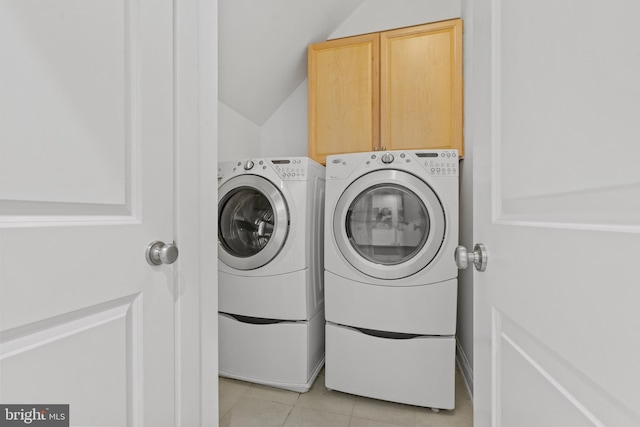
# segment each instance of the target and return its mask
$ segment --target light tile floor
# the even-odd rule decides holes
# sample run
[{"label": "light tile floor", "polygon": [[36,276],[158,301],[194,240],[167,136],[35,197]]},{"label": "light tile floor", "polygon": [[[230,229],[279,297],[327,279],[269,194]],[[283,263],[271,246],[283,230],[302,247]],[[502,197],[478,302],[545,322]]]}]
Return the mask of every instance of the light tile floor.
[{"label": "light tile floor", "polygon": [[442,410],[436,414],[431,409],[394,403],[352,395],[326,389],[324,385],[324,368],[308,393],[298,393],[230,379],[219,377],[219,427],[393,427],[397,426],[416,427],[473,427],[473,414],[472,405],[460,373],[456,369],[456,409],[451,411]]}]

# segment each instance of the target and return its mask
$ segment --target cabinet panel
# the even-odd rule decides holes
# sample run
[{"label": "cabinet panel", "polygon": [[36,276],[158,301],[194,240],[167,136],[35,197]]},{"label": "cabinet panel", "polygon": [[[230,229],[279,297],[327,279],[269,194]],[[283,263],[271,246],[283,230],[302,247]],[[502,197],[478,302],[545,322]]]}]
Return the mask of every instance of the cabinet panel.
[{"label": "cabinet panel", "polygon": [[462,77],[462,21],[458,19],[380,33],[381,77],[381,145],[387,149],[456,148],[463,156],[462,118],[463,110]]},{"label": "cabinet panel", "polygon": [[463,137],[462,25],[462,19],[441,22],[334,40],[309,46],[309,156],[324,165],[328,154],[369,151],[380,149],[392,150],[407,149],[459,149],[460,156],[464,156]]},{"label": "cabinet panel", "polygon": [[309,82],[309,157],[323,164],[329,154],[372,150],[372,144],[379,145],[379,33],[329,41],[309,46],[308,78]]}]

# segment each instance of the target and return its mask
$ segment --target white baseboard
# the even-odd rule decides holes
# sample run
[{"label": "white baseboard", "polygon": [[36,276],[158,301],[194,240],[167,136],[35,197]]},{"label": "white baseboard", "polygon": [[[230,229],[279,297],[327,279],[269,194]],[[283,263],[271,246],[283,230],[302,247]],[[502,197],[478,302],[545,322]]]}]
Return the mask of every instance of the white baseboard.
[{"label": "white baseboard", "polygon": [[464,350],[460,344],[460,343],[456,338],[456,345],[457,349],[456,354],[456,360],[461,372],[468,393],[472,402],[473,402],[473,369],[469,362],[469,361]]}]

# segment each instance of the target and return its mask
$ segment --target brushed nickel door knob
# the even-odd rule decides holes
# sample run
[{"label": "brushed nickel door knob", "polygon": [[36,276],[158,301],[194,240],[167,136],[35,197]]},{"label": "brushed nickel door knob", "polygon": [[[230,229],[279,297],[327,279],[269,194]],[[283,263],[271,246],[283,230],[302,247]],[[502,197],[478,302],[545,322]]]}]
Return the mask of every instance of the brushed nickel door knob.
[{"label": "brushed nickel door knob", "polygon": [[172,264],[177,260],[179,253],[178,249],[174,242],[167,244],[161,241],[154,241],[148,245],[146,252],[146,258],[148,263],[153,266],[164,264]]},{"label": "brushed nickel door knob", "polygon": [[456,264],[459,269],[466,269],[470,263],[473,263],[476,269],[481,272],[486,271],[488,256],[485,246],[481,243],[479,243],[474,246],[474,251],[470,254],[464,246],[457,246],[454,255]]}]

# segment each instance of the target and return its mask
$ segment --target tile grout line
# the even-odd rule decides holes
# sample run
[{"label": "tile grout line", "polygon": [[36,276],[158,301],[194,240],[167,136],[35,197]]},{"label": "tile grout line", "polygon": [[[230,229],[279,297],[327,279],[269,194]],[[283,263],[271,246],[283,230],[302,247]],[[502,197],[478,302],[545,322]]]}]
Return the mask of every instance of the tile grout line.
[{"label": "tile grout line", "polygon": [[[287,414],[287,415],[283,421],[281,425],[281,427],[285,427],[284,426],[289,418],[295,406],[296,405],[292,405],[289,410]],[[277,401],[276,403],[278,403]]]}]

